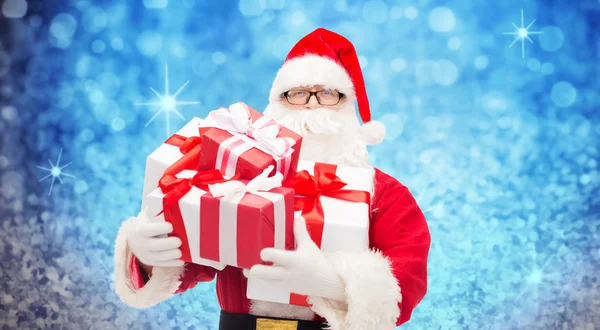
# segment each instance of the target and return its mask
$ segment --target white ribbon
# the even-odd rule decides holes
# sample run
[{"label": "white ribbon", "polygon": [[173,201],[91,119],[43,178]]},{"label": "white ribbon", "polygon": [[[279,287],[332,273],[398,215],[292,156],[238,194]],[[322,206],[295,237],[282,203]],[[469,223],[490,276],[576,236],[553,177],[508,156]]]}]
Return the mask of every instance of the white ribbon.
[{"label": "white ribbon", "polygon": [[233,134],[237,133],[246,135],[255,140],[262,150],[274,156],[280,157],[286,153],[295,143],[294,139],[287,137],[277,137],[282,127],[270,118],[264,116],[253,122],[247,105],[242,102],[239,102],[232,105],[228,108],[221,108],[212,111],[206,119],[201,123],[201,127],[213,127],[225,130]]},{"label": "white ribbon", "polygon": [[209,185],[209,192],[216,198],[223,197],[223,200],[238,202],[243,198],[246,193],[262,196],[266,192],[272,189],[282,186],[283,174],[277,172],[273,177],[268,177],[269,173],[275,168],[271,165],[265,169],[262,173],[250,181],[246,184],[237,180],[221,183]]}]

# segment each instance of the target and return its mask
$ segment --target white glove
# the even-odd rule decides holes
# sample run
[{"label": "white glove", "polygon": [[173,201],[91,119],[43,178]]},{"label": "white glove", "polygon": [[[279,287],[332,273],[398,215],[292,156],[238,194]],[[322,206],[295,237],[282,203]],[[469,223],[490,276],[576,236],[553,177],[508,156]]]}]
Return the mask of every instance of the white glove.
[{"label": "white glove", "polygon": [[172,267],[182,266],[185,262],[179,259],[182,255],[180,248],[182,241],[176,237],[166,237],[166,235],[172,232],[173,228],[171,224],[167,222],[151,222],[148,214],[148,210],[146,207],[139,215],[128,224],[127,233],[127,243],[132,252],[141,263],[151,266]]},{"label": "white glove", "polygon": [[244,270],[244,274],[250,279],[258,279],[272,281],[278,285],[282,285],[294,293],[310,296],[322,297],[341,301],[345,301],[345,284],[310,237],[303,217],[297,216],[294,222],[294,232],[296,243],[296,251],[287,251],[271,248],[266,248],[261,251],[261,258],[267,262],[273,262],[273,266],[263,265],[254,265],[249,272]]}]

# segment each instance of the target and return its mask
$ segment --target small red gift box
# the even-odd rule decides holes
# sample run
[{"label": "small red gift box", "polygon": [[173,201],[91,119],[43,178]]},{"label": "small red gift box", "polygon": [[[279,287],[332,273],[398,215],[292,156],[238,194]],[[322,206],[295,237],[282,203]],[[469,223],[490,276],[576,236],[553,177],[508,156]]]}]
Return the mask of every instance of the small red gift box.
[{"label": "small red gift box", "polygon": [[[211,112],[207,118],[200,124],[203,129],[199,168],[202,170],[217,169],[227,176],[232,176],[239,172],[241,178],[251,179],[259,175],[269,166],[274,166],[274,170],[283,174],[284,179],[296,172],[302,140],[301,136],[284,127],[243,103],[239,102],[227,108],[220,108]],[[211,127],[217,129],[206,129]]]},{"label": "small red gift box", "polygon": [[147,197],[150,215],[156,215],[153,220],[170,222],[173,226],[172,236],[179,237],[183,242],[181,246],[182,255],[181,259],[187,262],[211,266],[220,269],[227,265],[248,269],[254,265],[262,263],[260,253],[263,248],[272,247],[290,250],[294,248],[293,231],[294,207],[294,189],[281,187],[282,174],[267,177],[272,168],[268,167],[262,174],[250,181],[225,179],[218,170],[202,171],[183,170],[169,181],[161,180],[160,187],[151,192]]}]

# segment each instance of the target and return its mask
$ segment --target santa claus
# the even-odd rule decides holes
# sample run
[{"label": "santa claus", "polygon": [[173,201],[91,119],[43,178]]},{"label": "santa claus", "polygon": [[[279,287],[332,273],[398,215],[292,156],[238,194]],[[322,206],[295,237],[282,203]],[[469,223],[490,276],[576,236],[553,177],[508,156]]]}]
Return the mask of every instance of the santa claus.
[{"label": "santa claus", "polygon": [[[298,216],[294,228],[298,248],[292,252],[266,248],[260,256],[273,265],[258,265],[249,270],[227,267],[220,271],[210,267],[184,263],[179,258],[181,241],[175,237],[164,237],[173,230],[169,223],[152,223],[144,212],[125,221],[118,233],[115,250],[115,289],[122,301],[137,308],[147,308],[194,287],[198,283],[216,280],[218,301],[222,309],[219,329],[227,330],[262,329],[325,329],[376,330],[391,329],[409,320],[414,309],[427,291],[427,260],[430,243],[430,236],[424,216],[408,189],[391,176],[375,169],[369,234],[370,250],[360,253],[327,253],[320,251],[310,238],[303,219]],[[301,159],[359,167],[369,167],[367,145],[380,143],[385,135],[384,125],[371,121],[369,105],[359,62],[353,45],[344,37],[324,29],[317,29],[299,41],[292,49],[275,79],[265,114],[303,136]],[[306,307],[249,300],[246,296],[247,277],[287,284],[293,292],[309,296],[310,307]],[[358,122],[355,100],[363,124]]]}]

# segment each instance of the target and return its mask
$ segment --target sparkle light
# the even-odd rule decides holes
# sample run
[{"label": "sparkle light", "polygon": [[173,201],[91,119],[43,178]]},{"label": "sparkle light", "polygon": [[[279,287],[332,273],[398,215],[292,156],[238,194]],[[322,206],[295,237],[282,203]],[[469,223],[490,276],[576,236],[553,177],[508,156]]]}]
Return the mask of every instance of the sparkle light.
[{"label": "sparkle light", "polygon": [[533,251],[533,264],[528,265],[524,265],[526,268],[525,272],[529,272],[529,274],[525,276],[525,281],[521,282],[524,284],[521,290],[518,294],[515,300],[518,301],[527,294],[528,299],[530,299],[536,309],[537,313],[539,313],[540,292],[540,287],[547,284],[547,282],[554,281],[557,277],[561,277],[559,271],[555,269],[548,270],[548,267],[552,265],[556,257],[554,256],[549,257],[541,266],[538,263],[539,254],[535,251]]},{"label": "sparkle light", "polygon": [[60,167],[60,162],[62,154],[62,148],[59,153],[58,158],[55,165],[48,159],[49,164],[50,162],[50,168],[42,167],[37,165],[38,168],[43,170],[49,172],[49,174],[40,179],[39,183],[47,178],[52,177],[51,185],[49,191],[48,195],[50,195],[52,191],[55,180],[58,179],[62,185],[63,182],[60,176],[65,176],[74,178],[74,176],[63,172],[63,169],[70,165],[73,162],[70,162]]},{"label": "sparkle light", "polygon": [[515,27],[515,32],[507,32],[502,34],[509,35],[515,35],[515,39],[510,45],[511,48],[516,42],[520,40],[522,45],[522,57],[523,59],[525,56],[524,48],[525,50],[525,44],[524,42],[526,39],[533,44],[533,40],[528,36],[535,34],[541,34],[541,31],[529,31],[529,29],[533,24],[536,20],[534,19],[526,28],[524,25],[524,18],[523,9],[521,9],[521,26],[519,27],[514,24],[515,23],[511,24]]},{"label": "sparkle light", "polygon": [[168,137],[170,134],[169,128],[170,124],[170,114],[173,113],[182,119],[185,119],[181,113],[177,110],[177,106],[198,104],[201,102],[195,101],[177,101],[177,97],[189,83],[189,80],[184,83],[173,95],[170,94],[169,89],[168,64],[165,64],[165,91],[162,95],[155,90],[154,88],[150,87],[152,91],[158,98],[158,100],[151,102],[134,103],[138,106],[144,105],[157,106],[159,108],[155,115],[146,123],[145,127],[147,127],[156,117],[162,113],[164,113],[166,118],[166,133]]}]

